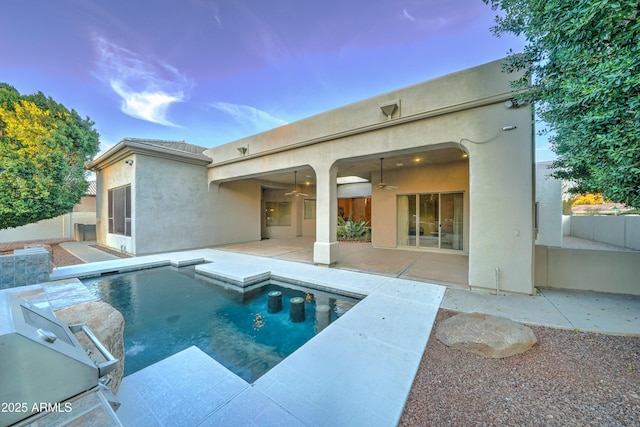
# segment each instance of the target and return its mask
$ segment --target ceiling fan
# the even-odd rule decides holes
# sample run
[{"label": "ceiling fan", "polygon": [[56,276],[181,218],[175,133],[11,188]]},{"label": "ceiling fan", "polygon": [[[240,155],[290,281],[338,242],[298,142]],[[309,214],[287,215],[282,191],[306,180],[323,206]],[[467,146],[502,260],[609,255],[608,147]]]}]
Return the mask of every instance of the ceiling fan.
[{"label": "ceiling fan", "polygon": [[300,192],[297,189],[297,171],[294,171],[294,186],[292,191],[284,194],[286,196],[294,196],[298,197],[301,196],[306,197],[309,195],[308,194]]},{"label": "ceiling fan", "polygon": [[389,185],[384,182],[383,175],[383,159],[385,158],[380,158],[380,181],[377,185],[377,189],[382,189],[391,190],[399,188],[396,186]]}]

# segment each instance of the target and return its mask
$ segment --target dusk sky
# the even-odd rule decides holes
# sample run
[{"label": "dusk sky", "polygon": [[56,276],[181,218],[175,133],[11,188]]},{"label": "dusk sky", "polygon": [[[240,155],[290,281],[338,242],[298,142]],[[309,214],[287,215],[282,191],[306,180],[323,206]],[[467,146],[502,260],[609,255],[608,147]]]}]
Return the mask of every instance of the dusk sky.
[{"label": "dusk sky", "polygon": [[[494,37],[490,31],[496,13],[480,0],[331,0],[316,2],[296,0],[153,0],[4,0],[0,17],[0,82],[7,82],[24,94],[39,91],[96,122],[103,151],[126,137],[181,140],[209,148],[379,94],[504,57],[510,49],[521,51],[525,42],[514,37]],[[537,161],[552,158],[552,154],[541,141],[537,149]]]}]

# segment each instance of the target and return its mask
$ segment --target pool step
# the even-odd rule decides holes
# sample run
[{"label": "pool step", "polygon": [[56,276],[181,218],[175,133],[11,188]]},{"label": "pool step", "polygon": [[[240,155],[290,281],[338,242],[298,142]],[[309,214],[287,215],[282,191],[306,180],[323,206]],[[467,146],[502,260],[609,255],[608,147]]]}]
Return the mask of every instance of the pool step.
[{"label": "pool step", "polygon": [[243,293],[264,285],[270,281],[271,277],[271,272],[261,267],[252,264],[236,263],[231,264],[223,263],[207,263],[195,266],[196,273],[214,280],[218,284]]}]

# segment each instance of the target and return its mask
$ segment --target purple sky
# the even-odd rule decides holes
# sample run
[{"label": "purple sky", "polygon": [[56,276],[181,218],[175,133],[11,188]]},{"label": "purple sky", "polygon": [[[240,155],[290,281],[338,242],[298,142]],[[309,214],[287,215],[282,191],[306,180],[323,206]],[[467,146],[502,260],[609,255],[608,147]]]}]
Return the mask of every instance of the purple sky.
[{"label": "purple sky", "polygon": [[[495,13],[480,0],[325,0],[321,2],[294,0],[107,0],[3,0],[0,16],[0,82],[9,83],[25,94],[40,91],[95,121],[104,150],[126,137],[174,139],[211,147],[378,94],[504,57],[509,49],[522,51],[523,41],[513,37],[494,37],[490,31]],[[539,160],[551,156],[543,145],[537,151]]]}]

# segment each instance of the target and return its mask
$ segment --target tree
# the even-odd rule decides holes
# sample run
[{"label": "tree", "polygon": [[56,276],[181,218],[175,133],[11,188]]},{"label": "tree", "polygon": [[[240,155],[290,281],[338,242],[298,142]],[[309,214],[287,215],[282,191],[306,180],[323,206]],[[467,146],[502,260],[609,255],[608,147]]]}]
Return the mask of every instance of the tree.
[{"label": "tree", "polygon": [[97,131],[92,128],[94,124],[89,118],[81,119],[75,110],[68,109],[40,92],[32,95],[21,95],[14,87],[0,82],[0,229],[11,228],[51,218],[70,212],[75,204],[79,202],[87,188],[84,165],[98,152],[99,138]]},{"label": "tree", "polygon": [[505,71],[525,70],[523,77],[512,84],[520,101],[532,103],[537,117],[547,125],[552,149],[557,155],[555,178],[570,180],[573,185],[570,191],[575,194],[588,193],[602,193],[606,199],[636,207],[640,206],[640,33],[639,0],[610,0],[483,0],[495,10],[501,9],[505,14],[496,17],[496,25],[491,29],[496,35],[511,33],[525,36],[526,45],[523,53],[508,55]]}]

